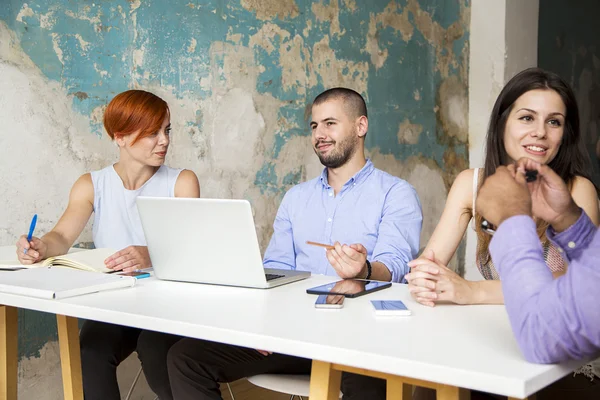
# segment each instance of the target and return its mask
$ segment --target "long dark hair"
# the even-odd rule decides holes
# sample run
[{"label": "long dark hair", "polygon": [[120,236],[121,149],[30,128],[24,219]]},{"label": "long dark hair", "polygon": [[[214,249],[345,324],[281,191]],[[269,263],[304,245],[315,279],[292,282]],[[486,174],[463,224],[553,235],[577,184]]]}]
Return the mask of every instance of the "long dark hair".
[{"label": "long dark hair", "polygon": [[[566,109],[566,113],[561,144],[555,157],[548,165],[571,187],[576,176],[584,177],[591,181],[589,173],[591,166],[589,156],[586,151],[582,148],[578,107],[574,93],[569,84],[556,74],[539,68],[529,68],[516,75],[504,86],[495,103],[491,115],[486,139],[485,164],[482,182],[496,171],[499,166],[510,164],[510,159],[504,145],[504,137],[507,120],[516,100],[526,92],[537,89],[554,91],[561,97]],[[490,257],[488,248],[491,238],[480,229],[482,217],[477,214],[476,221],[478,240],[478,257],[481,262],[487,263]],[[545,242],[545,231],[548,225],[545,221],[537,221],[538,232],[541,240]]]}]

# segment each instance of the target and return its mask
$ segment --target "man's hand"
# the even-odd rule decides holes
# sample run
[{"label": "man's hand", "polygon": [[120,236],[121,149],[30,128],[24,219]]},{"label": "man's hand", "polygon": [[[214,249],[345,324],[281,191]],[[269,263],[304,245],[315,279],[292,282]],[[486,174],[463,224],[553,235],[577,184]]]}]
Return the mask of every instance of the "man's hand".
[{"label": "man's hand", "polygon": [[328,260],[339,276],[344,279],[353,278],[365,278],[367,274],[366,269],[367,250],[362,244],[342,245],[338,242],[335,242],[334,249],[327,250],[326,255]]},{"label": "man's hand", "polygon": [[533,215],[551,224],[555,231],[560,232],[566,229],[577,221],[581,214],[581,209],[576,205],[566,184],[550,167],[538,163],[528,158],[522,158],[516,164],[516,168],[517,174],[523,174],[528,170],[534,170],[538,171],[537,179],[527,184],[531,194]]},{"label": "man's hand", "polygon": [[508,167],[502,166],[498,167],[495,173],[487,178],[479,191],[477,196],[476,209],[486,220],[497,227],[505,220],[513,216],[520,215],[532,216],[532,201],[525,177],[523,173],[518,173],[515,166],[512,165]]},{"label": "man's hand", "polygon": [[105,262],[106,267],[115,271],[121,270],[125,272],[131,272],[151,267],[151,262],[148,251],[147,246],[130,246],[117,252],[106,259]]}]

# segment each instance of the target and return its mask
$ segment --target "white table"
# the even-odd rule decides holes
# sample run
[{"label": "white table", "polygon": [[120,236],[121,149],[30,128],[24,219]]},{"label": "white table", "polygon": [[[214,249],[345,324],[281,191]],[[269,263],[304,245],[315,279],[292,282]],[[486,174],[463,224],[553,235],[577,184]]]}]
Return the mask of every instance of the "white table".
[{"label": "white table", "polygon": [[[0,398],[16,398],[16,307],[57,314],[66,399],[82,399],[77,317],[267,350],[313,359],[310,400],[337,398],[342,370],[356,372],[388,379],[388,399],[405,399],[411,384],[438,389],[438,399],[468,398],[468,388],[516,398],[525,398],[574,370],[584,362],[570,362],[560,365],[532,365],[524,360],[513,337],[504,306],[467,306],[445,305],[429,308],[417,304],[410,297],[405,285],[394,284],[391,288],[354,299],[346,299],[344,308],[339,310],[322,310],[313,308],[316,296],[305,294],[307,288],[332,281],[330,277],[314,276],[307,280],[267,290],[238,288],[162,281],[152,278],[140,280],[137,287],[93,294],[58,301],[40,299],[0,293],[1,330],[0,335],[1,389]],[[411,317],[375,317],[370,304],[370,299],[401,299],[414,311]]]}]

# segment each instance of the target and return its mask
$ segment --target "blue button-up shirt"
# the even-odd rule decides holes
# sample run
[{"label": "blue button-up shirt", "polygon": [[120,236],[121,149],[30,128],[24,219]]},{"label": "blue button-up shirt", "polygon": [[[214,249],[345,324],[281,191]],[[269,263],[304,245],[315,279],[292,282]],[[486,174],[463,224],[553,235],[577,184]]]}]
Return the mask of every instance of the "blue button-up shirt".
[{"label": "blue button-up shirt", "polygon": [[329,184],[326,168],[321,176],[293,187],[285,195],[279,208],[274,224],[274,232],[264,257],[264,265],[268,268],[292,269],[327,275],[337,276],[336,272],[327,259],[323,248],[307,245],[306,240],[330,244],[338,241],[343,244],[360,243],[368,250],[368,261],[383,263],[390,270],[393,282],[400,282],[409,269],[407,263],[418,254],[422,217],[421,205],[414,188],[407,182],[375,168],[368,159],[365,166],[346,183],[337,195]]}]

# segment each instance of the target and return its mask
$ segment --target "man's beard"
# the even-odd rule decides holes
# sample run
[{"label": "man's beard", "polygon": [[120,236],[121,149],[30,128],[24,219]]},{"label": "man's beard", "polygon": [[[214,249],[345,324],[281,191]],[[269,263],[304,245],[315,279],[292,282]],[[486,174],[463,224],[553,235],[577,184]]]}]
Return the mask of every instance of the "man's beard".
[{"label": "man's beard", "polygon": [[324,166],[333,169],[338,168],[346,164],[354,154],[358,145],[359,138],[355,135],[351,135],[351,136],[339,142],[324,142],[326,143],[332,143],[334,147],[332,151],[325,155],[320,153],[317,147],[319,144],[323,143],[324,141],[317,142],[314,147],[315,152]]}]

